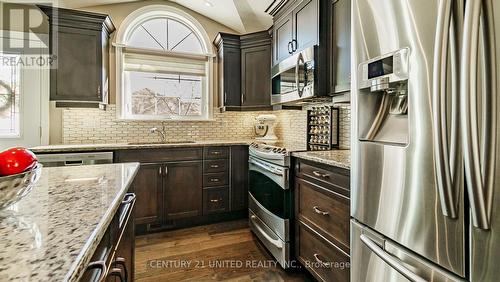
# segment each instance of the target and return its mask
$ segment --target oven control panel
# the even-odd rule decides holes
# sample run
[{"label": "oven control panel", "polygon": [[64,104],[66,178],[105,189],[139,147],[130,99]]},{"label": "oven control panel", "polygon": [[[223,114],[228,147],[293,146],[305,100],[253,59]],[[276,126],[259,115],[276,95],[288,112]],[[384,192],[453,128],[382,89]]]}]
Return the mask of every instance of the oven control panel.
[{"label": "oven control panel", "polygon": [[249,146],[252,148],[253,148],[258,151],[265,153],[269,153],[281,155],[285,156],[287,152],[286,148],[278,147],[261,143],[254,142]]}]

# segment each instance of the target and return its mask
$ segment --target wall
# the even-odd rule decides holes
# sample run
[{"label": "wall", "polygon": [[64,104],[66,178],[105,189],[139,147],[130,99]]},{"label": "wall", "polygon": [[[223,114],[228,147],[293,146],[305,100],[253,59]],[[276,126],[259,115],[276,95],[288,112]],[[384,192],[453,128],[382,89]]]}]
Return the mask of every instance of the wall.
[{"label": "wall", "polygon": [[[189,14],[198,20],[207,33],[212,43],[218,32],[225,32],[238,34],[237,32],[206,17],[184,7],[169,1],[154,0],[152,1],[142,1],[126,3],[106,5],[82,8],[82,10],[99,13],[108,14],[111,18],[117,30],[119,29],[124,19],[132,12],[142,7],[149,5],[156,5],[161,4],[177,8]],[[63,109],[57,108],[51,102],[50,115],[50,144],[59,144],[68,142],[63,133]],[[110,51],[110,104],[116,104],[116,79],[115,49],[111,46]],[[83,114],[90,111],[86,109],[72,110],[69,112],[81,111]],[[114,42],[117,32],[112,35],[111,41]],[[107,113],[95,113],[101,115],[110,116],[108,111]],[[217,85],[213,84],[213,89],[217,89]],[[217,82],[217,77],[214,77],[214,81]],[[216,64],[213,69],[217,69]],[[91,109],[90,112],[96,112]]]},{"label": "wall", "polygon": [[[63,109],[63,143],[68,144],[97,143],[151,142],[159,141],[159,136],[149,133],[149,128],[162,126],[162,122],[152,121],[125,121],[116,119],[116,107],[112,105],[105,111],[94,109]],[[215,113],[213,121],[199,122],[174,122],[168,121],[163,123],[167,128],[168,139],[179,140],[248,140],[254,137],[253,128],[255,117],[266,112],[226,112],[224,113]],[[307,109],[301,110],[287,110],[271,112],[277,116],[276,134],[284,141],[285,145],[302,150],[306,148],[306,127]],[[340,147],[344,149],[349,148],[350,109],[348,105],[341,105],[340,110]]]},{"label": "wall", "polygon": [[[186,8],[180,5],[167,1],[156,0],[152,1],[142,1],[118,4],[106,5],[82,8],[82,10],[106,14],[110,16],[117,30],[119,30],[123,21],[129,14],[138,9],[150,5],[156,5],[160,4],[176,8],[185,12],[197,19],[197,20],[204,28],[210,40],[210,44],[214,40],[218,32],[224,32],[238,34],[237,32],[200,14]],[[116,71],[115,56],[115,48],[112,47],[110,51],[110,104],[116,104],[116,76],[115,69]],[[115,37],[118,32],[114,32],[110,41],[115,42]],[[216,76],[213,80],[216,81]],[[214,48],[214,54],[215,52],[215,46]]]},{"label": "wall", "polygon": [[[112,143],[135,142],[153,142],[158,141],[158,137],[149,133],[149,128],[161,126],[161,121],[125,121],[116,119],[116,106],[111,104],[106,111],[94,109],[67,109],[53,110],[53,112],[60,111],[62,123],[61,137],[57,143],[75,144],[84,143]],[[191,139],[195,140],[234,139],[248,139],[253,138],[253,126],[255,117],[264,112],[227,112],[214,114],[214,121],[194,122],[165,122],[169,139]],[[178,8],[188,13],[197,19],[203,25],[212,41],[219,31],[224,32],[237,33],[230,29],[197,13],[171,2],[154,0],[100,6],[84,8],[86,10],[101,13],[109,14],[118,30],[126,16],[135,10],[146,5],[163,4]],[[307,108],[301,111],[295,110],[277,111],[272,113],[278,116],[276,133],[285,143],[293,145],[293,148],[306,149],[306,122]],[[349,134],[350,110],[348,105],[343,105],[340,112],[340,148],[349,148]],[[115,57],[114,49],[111,49],[111,81],[110,102],[114,104],[116,100],[115,83]],[[55,137],[50,140],[57,140]]]}]

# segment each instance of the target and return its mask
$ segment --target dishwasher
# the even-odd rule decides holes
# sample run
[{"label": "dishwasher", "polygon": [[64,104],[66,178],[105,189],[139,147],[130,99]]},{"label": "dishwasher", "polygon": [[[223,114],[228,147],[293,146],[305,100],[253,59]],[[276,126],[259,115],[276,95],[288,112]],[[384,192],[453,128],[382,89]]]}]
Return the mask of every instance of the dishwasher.
[{"label": "dishwasher", "polygon": [[51,154],[37,154],[38,161],[45,167],[75,166],[113,163],[113,152],[93,152],[91,153],[73,153]]}]

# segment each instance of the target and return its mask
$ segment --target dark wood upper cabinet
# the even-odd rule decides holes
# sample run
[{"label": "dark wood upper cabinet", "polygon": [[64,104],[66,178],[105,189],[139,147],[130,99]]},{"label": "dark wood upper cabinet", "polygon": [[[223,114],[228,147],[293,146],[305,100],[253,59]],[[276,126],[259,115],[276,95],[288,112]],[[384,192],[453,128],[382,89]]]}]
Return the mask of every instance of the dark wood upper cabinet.
[{"label": "dark wood upper cabinet", "polygon": [[98,107],[102,104],[108,104],[109,88],[109,35],[114,32],[115,28],[108,15],[44,6],[38,6],[49,17],[50,43],[51,54],[56,56],[56,66],[50,70],[50,100],[57,101],[56,105],[80,107]]},{"label": "dark wood upper cabinet", "polygon": [[319,0],[297,0],[291,1],[278,10],[273,10],[271,14],[274,18],[272,46],[273,46],[273,66],[277,64],[290,56],[307,48],[319,44]]},{"label": "dark wood upper cabinet", "polygon": [[293,33],[294,37],[292,40],[293,48],[294,52],[299,52],[303,50],[308,47],[318,44],[319,31],[318,0],[303,0],[292,13],[293,25]]},{"label": "dark wood upper cabinet", "polygon": [[293,31],[292,14],[290,13],[275,21],[273,31],[273,65],[275,65],[292,54],[293,49],[291,40],[293,37]]},{"label": "dark wood upper cabinet", "polygon": [[135,215],[135,223],[140,224],[156,224],[161,223],[162,212],[163,208],[163,199],[162,168],[161,164],[141,164],[140,168],[133,183],[131,190],[136,194],[137,200]]},{"label": "dark wood upper cabinet", "polygon": [[351,52],[351,12],[351,0],[329,0],[329,14],[327,27],[331,28],[328,34],[328,41],[330,53],[329,66],[330,64],[329,75],[329,87],[330,95],[336,95],[350,90],[351,78],[351,68],[350,64]]},{"label": "dark wood upper cabinet", "polygon": [[214,42],[218,50],[217,58],[218,64],[218,81],[219,105],[228,107],[229,110],[233,107],[239,107],[241,99],[239,95],[241,82],[240,83],[241,75],[241,61],[240,40],[238,35],[223,33],[219,33]]},{"label": "dark wood upper cabinet", "polygon": [[241,102],[242,108],[251,108],[253,109],[260,108],[264,109],[270,107],[271,103],[271,42],[269,32],[265,31],[241,36],[241,92],[242,100]]},{"label": "dark wood upper cabinet", "polygon": [[232,34],[223,33],[219,33],[213,43],[217,46],[218,56],[219,104],[222,110],[233,111],[240,111],[263,110],[272,109],[270,102],[271,92],[270,79],[271,59],[271,38],[268,31],[254,33],[240,36]]},{"label": "dark wood upper cabinet", "polygon": [[165,179],[164,190],[165,220],[172,220],[193,217],[202,215],[202,202],[203,192],[202,188],[203,182],[203,165],[202,161],[188,161],[186,162],[174,162],[165,164]]},{"label": "dark wood upper cabinet", "polygon": [[[269,12],[273,17],[273,36],[272,40],[273,52],[273,66],[278,64],[285,59],[311,46],[315,46],[316,57],[317,81],[316,86],[320,94],[334,96],[347,94],[347,100],[350,88],[351,66],[350,67],[351,47],[350,42],[351,0],[296,0],[273,5],[268,8]],[[343,101],[344,97],[341,99],[336,101]]]}]

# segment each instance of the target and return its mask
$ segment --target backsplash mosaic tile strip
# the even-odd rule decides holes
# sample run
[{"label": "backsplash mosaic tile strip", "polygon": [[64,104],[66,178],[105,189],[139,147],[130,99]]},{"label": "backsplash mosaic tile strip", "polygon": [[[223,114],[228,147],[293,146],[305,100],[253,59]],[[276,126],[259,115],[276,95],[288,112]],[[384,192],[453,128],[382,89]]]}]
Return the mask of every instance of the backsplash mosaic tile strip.
[{"label": "backsplash mosaic tile strip", "polygon": [[[95,109],[80,109],[72,108],[63,110],[63,144],[87,144],[141,142],[159,142],[159,136],[149,132],[149,128],[161,126],[161,121],[125,121],[116,119],[116,105],[109,105],[106,111]],[[167,133],[167,139],[176,140],[226,140],[230,139],[235,140],[251,139],[255,136],[253,128],[255,117],[266,112],[231,112],[219,113],[215,112],[213,121],[179,122],[165,122]],[[295,148],[306,149],[306,129],[307,110],[286,110],[272,112],[278,116],[278,123],[276,127],[276,134],[287,144],[291,144]],[[340,112],[340,148],[349,149],[350,105],[342,105]]]}]

